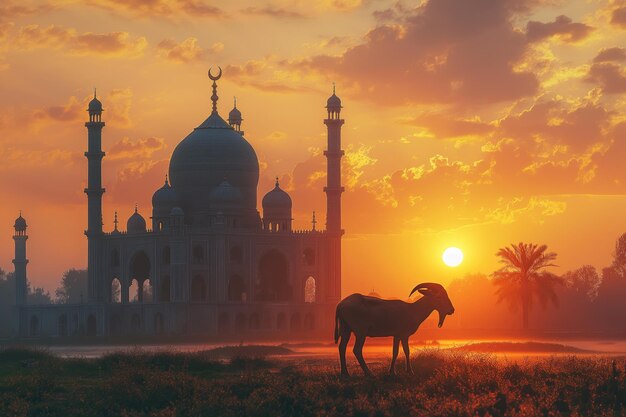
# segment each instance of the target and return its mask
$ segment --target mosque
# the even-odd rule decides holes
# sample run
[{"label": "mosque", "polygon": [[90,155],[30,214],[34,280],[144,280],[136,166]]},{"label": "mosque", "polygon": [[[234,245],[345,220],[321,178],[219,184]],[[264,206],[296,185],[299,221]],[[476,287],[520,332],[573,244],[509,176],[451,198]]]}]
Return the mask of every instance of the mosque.
[{"label": "mosque", "polygon": [[341,225],[341,159],[344,153],[341,149],[341,100],[333,93],[326,103],[327,149],[327,185],[325,189],[327,204],[325,231],[317,228],[314,211],[310,230],[293,230],[292,225],[292,199],[278,182],[262,198],[262,214],[256,209],[259,165],[255,150],[245,138],[242,129],[242,114],[235,104],[226,121],[218,113],[217,81],[223,75],[220,68],[217,75],[209,74],[212,84],[212,111],[173,151],[164,185],[153,193],[150,220],[136,208],[126,221],[126,231],[120,228],[116,211],[113,231],[104,231],[102,219],[102,162],[106,154],[102,151],[103,105],[95,96],[88,105],[87,138],[88,184],[85,192],[87,196],[88,292],[84,304],[29,305],[26,300],[27,291],[26,220],[20,215],[14,224],[16,295],[14,332],[17,337],[125,336],[129,335],[166,336],[202,335],[218,338],[327,335],[334,324],[334,310],[341,294],[341,240],[344,232]]}]

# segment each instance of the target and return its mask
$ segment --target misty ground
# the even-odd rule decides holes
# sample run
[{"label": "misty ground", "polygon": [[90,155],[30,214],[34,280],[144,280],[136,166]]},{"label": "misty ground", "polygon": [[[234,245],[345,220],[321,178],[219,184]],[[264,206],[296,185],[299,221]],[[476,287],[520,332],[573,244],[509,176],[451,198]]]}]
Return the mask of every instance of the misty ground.
[{"label": "misty ground", "polygon": [[[304,349],[315,349],[312,345],[254,346],[224,347],[196,352],[129,350],[102,355],[96,358],[62,358],[45,349],[6,347],[0,351],[0,415],[19,416],[273,416],[281,415],[306,416],[328,415],[388,416],[483,416],[517,415],[522,416],[565,415],[626,416],[626,360],[624,356],[600,354],[565,345],[537,343],[525,345],[507,342],[502,348],[519,356],[476,352],[469,348],[420,347],[414,349],[412,360],[415,375],[407,375],[404,370],[404,357],[400,357],[397,376],[387,376],[390,354],[371,349],[365,352],[375,376],[371,378],[364,377],[351,356],[349,363],[351,378],[339,378],[336,356],[302,354]],[[474,350],[498,350],[494,341],[476,345]]]}]

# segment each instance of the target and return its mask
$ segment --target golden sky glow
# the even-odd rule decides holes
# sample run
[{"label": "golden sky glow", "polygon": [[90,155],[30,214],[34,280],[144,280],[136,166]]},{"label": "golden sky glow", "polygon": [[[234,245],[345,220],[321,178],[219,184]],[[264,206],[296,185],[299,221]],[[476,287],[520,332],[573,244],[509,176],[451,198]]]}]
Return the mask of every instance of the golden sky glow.
[{"label": "golden sky glow", "polygon": [[[115,209],[124,223],[135,205],[149,218],[151,193],[162,185],[172,150],[210,111],[210,83],[205,73],[211,65],[221,65],[225,72],[219,83],[219,111],[226,117],[235,95],[244,118],[243,127],[262,164],[258,198],[271,189],[275,175],[292,195],[296,228],[309,228],[313,209],[324,219],[325,147],[324,106],[334,80],[344,105],[344,229],[344,293],[377,291],[380,295],[401,297],[419,281],[447,281],[470,272],[492,272],[497,266],[496,249],[521,240],[547,244],[558,255],[559,273],[586,264],[602,266],[609,262],[615,239],[626,230],[626,2],[590,0],[448,0],[411,2],[342,0],[298,1],[285,0],[214,2],[199,0],[53,0],[31,1],[3,0],[0,6],[0,268],[12,270],[12,223],[21,208],[29,224],[29,278],[36,285],[54,289],[63,270],[86,265],[86,157],[86,107],[95,86],[104,107],[104,230],[111,230]],[[441,252],[450,245],[462,248],[466,258],[458,268],[448,268],[441,261]]]}]

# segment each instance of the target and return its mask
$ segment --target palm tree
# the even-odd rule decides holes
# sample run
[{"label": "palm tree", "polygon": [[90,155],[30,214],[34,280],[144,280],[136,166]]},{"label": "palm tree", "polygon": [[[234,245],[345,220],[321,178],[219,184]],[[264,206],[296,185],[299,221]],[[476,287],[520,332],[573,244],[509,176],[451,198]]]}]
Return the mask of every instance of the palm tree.
[{"label": "palm tree", "polygon": [[500,259],[500,263],[503,264],[502,268],[493,273],[493,282],[497,287],[498,302],[506,300],[514,311],[520,306],[522,311],[523,328],[528,330],[528,321],[529,313],[533,305],[534,298],[538,299],[544,309],[549,301],[558,307],[558,301],[554,286],[562,283],[562,279],[552,273],[545,271],[545,268],[556,266],[553,262],[558,255],[553,252],[546,252],[547,245],[526,244],[521,242],[516,245],[512,243],[510,247],[500,248],[496,254]]}]

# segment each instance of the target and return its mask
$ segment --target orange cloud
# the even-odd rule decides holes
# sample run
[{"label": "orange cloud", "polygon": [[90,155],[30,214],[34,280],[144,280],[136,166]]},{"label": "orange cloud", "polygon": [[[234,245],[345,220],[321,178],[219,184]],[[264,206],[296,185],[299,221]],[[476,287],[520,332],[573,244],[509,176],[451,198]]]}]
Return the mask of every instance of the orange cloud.
[{"label": "orange cloud", "polygon": [[219,8],[198,0],[89,0],[88,4],[103,8],[113,12],[126,12],[138,17],[160,17],[167,18],[181,16],[199,18],[222,18],[226,17],[225,12]]},{"label": "orange cloud", "polygon": [[94,33],[88,32],[80,34],[75,29],[52,25],[45,28],[34,24],[22,27],[16,37],[15,42],[20,49],[53,48],[64,50],[71,54],[82,55],[91,55],[137,57],[141,55],[147,46],[147,42],[144,36],[132,39],[127,32]]},{"label": "orange cloud", "polygon": [[568,16],[562,15],[556,17],[554,22],[543,23],[536,21],[531,21],[527,23],[526,30],[526,34],[529,41],[534,42],[540,41],[552,37],[556,37],[564,42],[572,43],[581,41],[588,37],[595,28],[582,23],[573,22]]},{"label": "orange cloud", "polygon": [[25,16],[40,14],[49,12],[57,8],[52,2],[44,1],[40,1],[39,4],[31,5],[24,1],[16,2],[12,0],[3,0],[2,4],[0,4],[0,21],[6,19],[13,19]]},{"label": "orange cloud", "polygon": [[343,85],[348,85],[358,98],[384,105],[402,105],[414,103],[453,103],[460,106],[507,101],[531,95],[538,90],[539,82],[533,73],[517,69],[516,65],[523,60],[528,48],[528,42],[524,34],[514,28],[512,20],[526,2],[487,0],[478,5],[462,0],[426,1],[414,10],[394,17],[393,23],[383,24],[369,31],[361,44],[347,49],[340,56],[320,55],[288,63],[288,67],[296,71],[310,72],[340,80]]},{"label": "orange cloud", "polygon": [[605,48],[601,50],[593,60],[593,63],[608,62],[614,61],[617,62],[622,61],[626,61],[626,48],[616,47],[610,48]]},{"label": "orange cloud", "polygon": [[266,5],[261,7],[253,6],[248,7],[241,10],[241,12],[248,15],[263,16],[276,18],[283,19],[302,19],[308,17],[308,16],[301,12],[295,10],[291,10],[283,7],[279,7],[270,5]]},{"label": "orange cloud", "polygon": [[198,39],[194,37],[190,37],[179,43],[177,43],[173,40],[169,39],[165,39],[157,45],[157,53],[162,57],[168,60],[181,63],[186,63],[194,61],[201,61],[207,58],[209,55],[218,53],[222,51],[225,46],[219,42],[214,43],[209,49],[204,49],[198,45]]},{"label": "orange cloud", "polygon": [[613,24],[622,28],[626,29],[626,6],[622,6],[617,8],[612,11],[611,22]]},{"label": "orange cloud", "polygon": [[148,159],[152,157],[155,152],[166,149],[166,145],[164,139],[151,137],[149,138],[145,138],[134,141],[126,137],[124,137],[112,145],[107,155],[110,160],[122,160],[127,159],[131,160],[142,159]]}]

